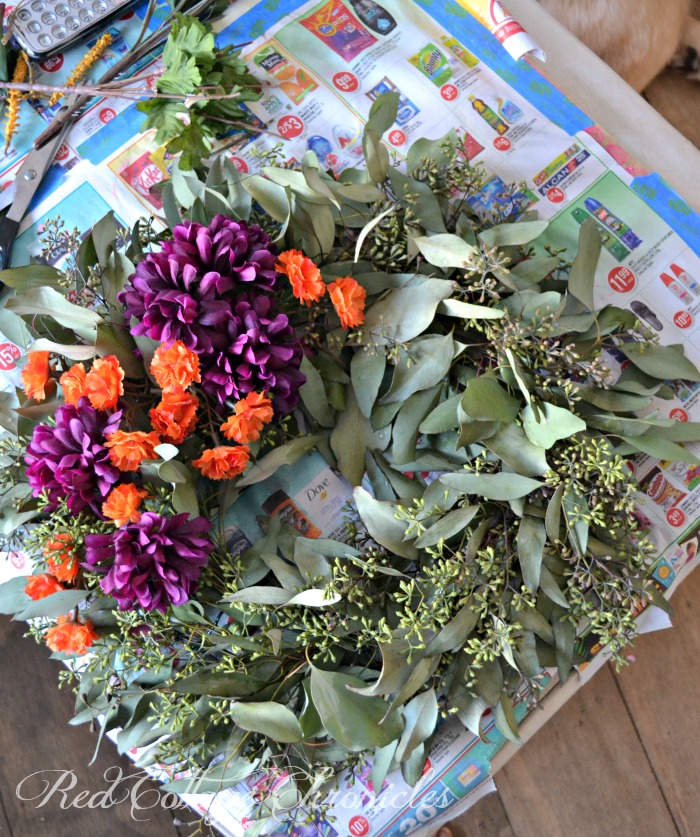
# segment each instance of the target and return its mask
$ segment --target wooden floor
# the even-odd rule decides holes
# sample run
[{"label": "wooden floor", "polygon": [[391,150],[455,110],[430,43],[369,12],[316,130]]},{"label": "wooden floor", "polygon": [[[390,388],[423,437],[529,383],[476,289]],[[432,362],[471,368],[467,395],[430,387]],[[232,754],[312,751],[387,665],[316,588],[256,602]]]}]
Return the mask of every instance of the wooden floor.
[{"label": "wooden floor", "polygon": [[[685,582],[674,597],[675,629],[641,637],[635,650],[636,661],[619,675],[605,668],[567,704],[496,776],[498,793],[487,797],[454,823],[455,837],[699,837],[700,829],[700,569]],[[65,807],[79,791],[100,792],[110,787],[103,774],[120,764],[125,775],[135,771],[106,741],[96,764],[88,768],[97,736],[86,728],[65,726],[72,713],[73,695],[56,690],[58,664],[48,660],[46,651],[21,638],[22,628],[2,618],[0,627],[0,837],[186,837],[194,828],[175,824],[172,814],[157,807],[136,814],[146,821],[133,820],[128,801],[108,809]],[[647,99],[700,148],[700,86],[669,70],[646,91]],[[16,787],[26,777],[44,767],[56,771],[73,770],[77,778],[73,791],[63,797],[57,793],[42,806],[17,798]],[[41,790],[35,780],[22,786],[25,797]]]}]

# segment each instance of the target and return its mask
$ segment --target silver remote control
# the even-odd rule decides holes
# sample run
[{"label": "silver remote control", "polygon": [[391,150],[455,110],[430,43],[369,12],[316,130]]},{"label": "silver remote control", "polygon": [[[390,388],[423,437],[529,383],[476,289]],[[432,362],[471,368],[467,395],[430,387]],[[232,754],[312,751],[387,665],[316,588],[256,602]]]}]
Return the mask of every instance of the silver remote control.
[{"label": "silver remote control", "polygon": [[13,34],[21,46],[31,58],[42,59],[71,46],[103,28],[109,18],[125,11],[136,0],[24,0],[14,12]]}]

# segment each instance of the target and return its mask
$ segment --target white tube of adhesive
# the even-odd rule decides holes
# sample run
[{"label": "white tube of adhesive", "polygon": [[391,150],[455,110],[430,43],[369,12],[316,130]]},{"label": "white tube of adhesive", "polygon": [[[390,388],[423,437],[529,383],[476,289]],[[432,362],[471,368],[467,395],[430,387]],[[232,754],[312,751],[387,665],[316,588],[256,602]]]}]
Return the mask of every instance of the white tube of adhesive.
[{"label": "white tube of adhesive", "polygon": [[498,0],[456,0],[460,5],[468,11],[492,33],[511,56],[516,60],[526,55],[531,54],[542,61],[546,60],[545,53],[528,34],[521,25]]}]

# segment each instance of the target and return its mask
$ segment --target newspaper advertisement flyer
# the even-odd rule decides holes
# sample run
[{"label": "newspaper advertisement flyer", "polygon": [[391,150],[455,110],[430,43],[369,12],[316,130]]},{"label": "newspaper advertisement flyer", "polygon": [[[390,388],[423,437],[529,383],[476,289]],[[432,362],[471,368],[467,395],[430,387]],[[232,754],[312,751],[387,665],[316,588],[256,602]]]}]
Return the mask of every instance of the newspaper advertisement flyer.
[{"label": "newspaper advertisement flyer", "polygon": [[[522,61],[516,62],[500,48],[497,27],[506,26],[512,38],[524,35],[499,3],[471,0],[443,3],[406,0],[274,0],[256,4],[239,19],[235,3],[218,25],[220,43],[252,41],[243,52],[253,73],[267,84],[264,96],[248,108],[265,133],[234,133],[226,139],[226,152],[243,176],[260,171],[262,154],[282,142],[284,157],[296,159],[313,150],[323,167],[337,174],[360,160],[362,131],[373,101],[384,91],[400,93],[397,119],[385,141],[399,163],[416,138],[438,139],[453,129],[461,137],[466,155],[482,173],[481,189],[470,200],[475,211],[487,219],[531,208],[551,224],[537,245],[543,255],[548,244],[574,252],[583,220],[595,220],[603,242],[596,280],[597,301],[627,307],[666,344],[682,344],[688,357],[700,364],[700,218],[655,175],[633,170],[606,143],[603,134],[571,102]],[[33,211],[23,222],[15,247],[16,265],[40,255],[39,232],[48,219],[59,218],[84,233],[109,210],[126,226],[162,210],[156,186],[171,175],[172,159],[153,142],[153,132],[138,134],[142,116],[130,102],[103,99],[92,104],[69,134]],[[412,789],[394,772],[376,794],[369,775],[341,775],[337,788],[325,789],[334,803],[327,820],[312,827],[281,825],[276,833],[299,837],[389,837],[412,833],[446,815],[454,816],[489,786],[490,760],[505,741],[487,717],[482,741],[453,719],[443,724],[427,757],[425,776]],[[276,515],[307,537],[342,537],[350,487],[318,453],[267,482],[248,488],[225,525],[232,553],[241,554],[260,534],[259,517]],[[661,557],[654,579],[667,594],[696,563],[700,540],[700,465],[664,462],[641,454],[629,460],[640,480],[639,519],[650,527]],[[215,795],[187,793],[184,800],[217,824],[224,834],[240,837],[252,824],[251,812],[270,778],[255,772],[245,783]],[[11,330],[0,310],[0,399],[11,400],[27,346],[23,333]],[[0,188],[8,184],[34,137],[52,116],[31,102],[24,107],[22,128],[8,154],[0,162]],[[671,399],[655,405],[660,415],[682,420],[700,420],[700,384],[677,386]],[[143,9],[114,23],[114,43],[104,62],[117,60],[143,23]],[[79,57],[66,52],[41,66],[45,77],[62,81]],[[17,551],[0,562],[2,577],[30,573],[31,559]],[[624,356],[610,354],[614,371],[623,373]],[[555,685],[556,672],[542,673],[543,689]],[[520,720],[528,710],[524,694],[514,708]],[[602,664],[602,653],[583,672],[587,678]],[[687,445],[688,453],[700,456],[696,445]],[[148,769],[165,779],[162,766]]]}]

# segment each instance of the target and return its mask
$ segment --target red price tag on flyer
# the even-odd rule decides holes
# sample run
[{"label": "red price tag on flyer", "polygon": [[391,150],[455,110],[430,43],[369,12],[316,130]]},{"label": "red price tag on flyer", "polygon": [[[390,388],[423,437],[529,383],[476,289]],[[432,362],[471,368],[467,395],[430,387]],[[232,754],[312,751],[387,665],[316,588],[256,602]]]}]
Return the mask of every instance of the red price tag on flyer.
[{"label": "red price tag on flyer", "polygon": [[0,371],[8,371],[16,367],[15,361],[21,357],[21,351],[16,345],[10,342],[7,342],[0,344]]},{"label": "red price tag on flyer", "polygon": [[678,421],[687,422],[689,419],[688,413],[684,409],[680,408],[675,408],[670,412],[669,417]]},{"label": "red price tag on flyer", "polygon": [[335,73],[332,80],[335,87],[339,90],[346,93],[351,93],[357,91],[359,88],[359,80],[357,76],[348,71]]},{"label": "red price tag on flyer", "polygon": [[493,144],[496,150],[503,151],[508,151],[511,147],[511,141],[506,137],[500,136],[494,139]]},{"label": "red price tag on flyer", "polygon": [[683,526],[686,520],[685,513],[680,508],[674,507],[667,512],[666,515],[667,522],[672,526],[677,528]]},{"label": "red price tag on flyer", "polygon": [[365,837],[369,832],[369,822],[365,817],[357,815],[359,816],[353,816],[350,820],[348,826],[350,833],[354,837]]},{"label": "red price tag on flyer", "polygon": [[99,115],[100,121],[104,124],[108,123],[117,116],[116,112],[112,107],[107,107],[100,110]]},{"label": "red price tag on flyer", "polygon": [[629,268],[622,266],[618,266],[610,271],[608,275],[608,283],[613,290],[619,293],[627,293],[634,289],[636,285],[636,279],[635,275]]},{"label": "red price tag on flyer", "polygon": [[249,167],[246,161],[239,157],[234,156],[230,158],[232,163],[239,172],[244,173],[249,173]]},{"label": "red price tag on flyer", "polygon": [[563,190],[559,187],[552,187],[547,191],[546,196],[549,201],[556,204],[563,202],[565,198],[565,194]]},{"label": "red price tag on flyer", "polygon": [[298,117],[294,115],[285,115],[277,122],[277,129],[280,134],[287,139],[292,139],[301,135],[304,130],[304,122]]},{"label": "red price tag on flyer", "polygon": [[689,328],[693,323],[693,318],[691,314],[687,311],[680,311],[675,313],[673,319],[674,323],[678,328],[683,329]]},{"label": "red price tag on flyer", "polygon": [[59,53],[48,58],[39,64],[40,68],[44,71],[49,73],[53,73],[58,71],[62,68],[64,61],[63,55]]},{"label": "red price tag on flyer", "polygon": [[446,84],[441,87],[440,93],[442,98],[447,101],[453,101],[457,99],[459,95],[459,91],[455,85],[451,84]]},{"label": "red price tag on flyer", "polygon": [[389,141],[392,145],[397,146],[403,145],[406,141],[406,136],[404,132],[399,129],[395,129],[390,132],[388,136]]}]

